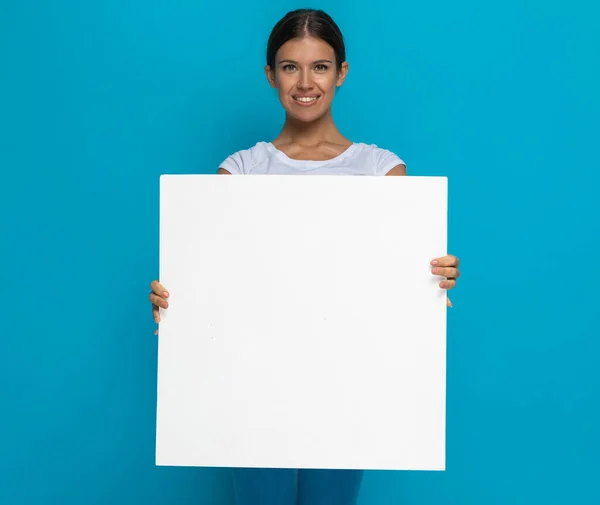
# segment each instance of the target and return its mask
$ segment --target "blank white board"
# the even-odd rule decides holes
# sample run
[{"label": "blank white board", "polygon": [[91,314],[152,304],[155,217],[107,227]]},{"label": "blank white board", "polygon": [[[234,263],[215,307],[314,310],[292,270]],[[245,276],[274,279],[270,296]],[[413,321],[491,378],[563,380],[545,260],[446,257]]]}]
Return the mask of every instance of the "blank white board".
[{"label": "blank white board", "polygon": [[447,254],[447,179],[442,177],[397,177],[165,175],[160,180],[160,280],[170,292],[169,310],[162,310],[159,331],[156,465],[176,466],[444,470],[445,457],[446,292],[439,287],[440,278],[431,274],[430,260]]}]

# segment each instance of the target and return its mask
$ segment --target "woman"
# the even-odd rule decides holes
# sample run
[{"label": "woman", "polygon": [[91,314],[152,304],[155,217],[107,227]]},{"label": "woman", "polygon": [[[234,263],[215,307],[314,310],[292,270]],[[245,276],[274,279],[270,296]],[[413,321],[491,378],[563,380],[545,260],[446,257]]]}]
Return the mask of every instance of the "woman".
[{"label": "woman", "polygon": [[[323,11],[302,9],[290,12],[276,24],[268,40],[266,75],[271,86],[278,91],[279,99],[286,113],[286,120],[280,135],[271,142],[260,142],[249,149],[240,151],[227,158],[218,169],[219,174],[303,174],[375,175],[398,176],[406,175],[405,163],[394,154],[377,146],[351,142],[338,131],[332,118],[331,105],[337,88],[343,84],[348,71],[342,34],[333,20]],[[331,470],[235,469],[234,482],[237,505],[352,505],[356,503],[363,471]],[[441,289],[454,289],[459,274],[457,258],[452,255],[432,260],[432,274],[446,278],[440,282]],[[150,298],[155,322],[159,322],[159,307],[168,308],[168,292],[158,281],[152,281]]]}]

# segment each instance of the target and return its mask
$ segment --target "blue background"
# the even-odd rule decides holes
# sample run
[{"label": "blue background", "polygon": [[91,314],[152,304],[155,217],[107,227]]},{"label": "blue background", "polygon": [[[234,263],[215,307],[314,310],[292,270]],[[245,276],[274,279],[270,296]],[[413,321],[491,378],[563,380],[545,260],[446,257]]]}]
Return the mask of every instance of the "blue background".
[{"label": "blue background", "polygon": [[[148,285],[158,272],[158,180],[161,173],[212,173],[229,153],[275,137],[284,121],[279,104],[263,75],[264,49],[271,26],[288,10],[303,6],[285,1],[194,2],[190,0],[4,1],[0,4],[0,136],[1,202],[0,504],[232,504],[229,470],[154,467],[157,344],[147,299]],[[447,472],[367,472],[361,504],[600,504],[600,410],[598,265],[600,226],[598,142],[600,138],[600,8],[598,2],[541,0],[393,2],[321,1],[320,5],[337,19],[347,39],[351,75],[334,103],[335,118],[345,136],[391,149],[407,161],[410,175],[447,175],[450,183],[450,251],[461,257],[463,273],[449,316]]]}]

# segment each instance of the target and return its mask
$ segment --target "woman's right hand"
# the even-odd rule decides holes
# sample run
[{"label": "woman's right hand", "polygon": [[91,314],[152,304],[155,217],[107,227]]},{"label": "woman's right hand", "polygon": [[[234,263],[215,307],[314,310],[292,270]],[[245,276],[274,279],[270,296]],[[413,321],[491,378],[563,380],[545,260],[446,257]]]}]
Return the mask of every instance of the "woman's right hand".
[{"label": "woman's right hand", "polygon": [[[157,325],[160,321],[160,315],[159,308],[168,309],[168,304],[167,299],[169,295],[168,291],[162,286],[158,280],[155,280],[150,283],[151,291],[149,297],[152,304],[152,311],[154,320]],[[158,335],[158,330],[157,328],[154,335]]]}]

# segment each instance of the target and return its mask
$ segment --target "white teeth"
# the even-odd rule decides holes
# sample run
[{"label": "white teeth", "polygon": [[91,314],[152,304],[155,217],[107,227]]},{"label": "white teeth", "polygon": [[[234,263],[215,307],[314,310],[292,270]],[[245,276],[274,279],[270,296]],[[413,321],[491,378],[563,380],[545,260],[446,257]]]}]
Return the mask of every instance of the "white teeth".
[{"label": "white teeth", "polygon": [[308,103],[316,100],[319,97],[295,97],[295,100],[306,103]]}]

